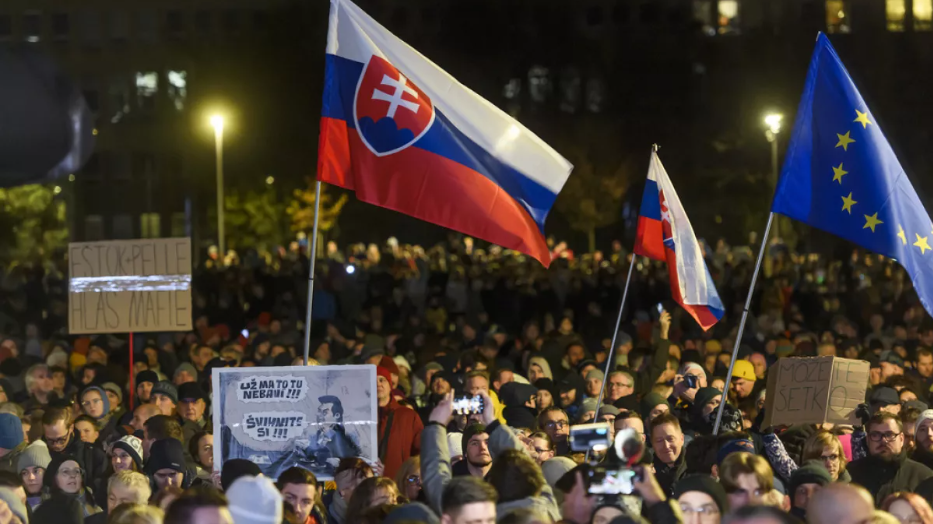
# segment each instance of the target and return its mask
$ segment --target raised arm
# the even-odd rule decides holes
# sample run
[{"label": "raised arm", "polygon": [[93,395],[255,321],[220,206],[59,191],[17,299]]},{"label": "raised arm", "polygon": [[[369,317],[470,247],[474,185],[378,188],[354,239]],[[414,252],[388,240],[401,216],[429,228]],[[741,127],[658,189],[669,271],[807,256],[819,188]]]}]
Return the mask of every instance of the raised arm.
[{"label": "raised arm", "polygon": [[430,415],[428,425],[420,432],[420,441],[422,486],[430,507],[441,515],[441,502],[444,489],[451,479],[452,475],[446,428],[452,417],[452,401],[453,395],[451,391],[434,409]]}]

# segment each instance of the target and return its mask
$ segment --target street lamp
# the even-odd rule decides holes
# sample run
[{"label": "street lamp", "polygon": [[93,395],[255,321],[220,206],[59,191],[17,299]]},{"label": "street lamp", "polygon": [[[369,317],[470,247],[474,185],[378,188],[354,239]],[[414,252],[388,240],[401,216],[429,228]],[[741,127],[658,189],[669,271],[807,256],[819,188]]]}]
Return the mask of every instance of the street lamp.
[{"label": "street lamp", "polygon": [[[783,119],[782,113],[769,113],[764,118],[764,122],[767,127],[765,134],[767,139],[771,144],[771,152],[772,174],[773,182],[776,189],[778,178],[778,139]],[[774,224],[776,238],[780,238],[780,220],[776,220]]]},{"label": "street lamp", "polygon": [[215,132],[216,172],[217,194],[218,246],[220,263],[223,264],[225,257],[224,204],[223,163],[223,134],[225,119],[221,114],[215,114],[210,117],[210,123]]}]

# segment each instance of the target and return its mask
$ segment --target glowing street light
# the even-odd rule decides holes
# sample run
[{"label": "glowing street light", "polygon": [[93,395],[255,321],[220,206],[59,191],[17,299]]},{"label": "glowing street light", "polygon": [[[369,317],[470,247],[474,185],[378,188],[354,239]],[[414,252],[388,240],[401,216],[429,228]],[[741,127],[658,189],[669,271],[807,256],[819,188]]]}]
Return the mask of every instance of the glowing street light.
[{"label": "glowing street light", "polygon": [[[778,170],[778,137],[781,130],[783,119],[783,114],[779,113],[770,113],[765,115],[764,122],[767,127],[765,134],[767,139],[771,144],[771,152],[772,174],[773,181],[776,189],[779,175]],[[780,219],[775,222],[775,237],[780,237]]]},{"label": "glowing street light", "polygon": [[[776,135],[780,132],[783,119],[783,115],[779,113],[773,113],[765,115],[764,122],[768,128],[768,130],[772,135]],[[773,140],[772,138],[769,138],[769,142]]]},{"label": "glowing street light", "polygon": [[225,248],[224,213],[223,161],[223,135],[225,120],[224,116],[219,114],[215,114],[210,117],[209,121],[215,132],[216,173],[217,191],[217,200],[218,238],[219,260],[223,261],[226,253]]}]

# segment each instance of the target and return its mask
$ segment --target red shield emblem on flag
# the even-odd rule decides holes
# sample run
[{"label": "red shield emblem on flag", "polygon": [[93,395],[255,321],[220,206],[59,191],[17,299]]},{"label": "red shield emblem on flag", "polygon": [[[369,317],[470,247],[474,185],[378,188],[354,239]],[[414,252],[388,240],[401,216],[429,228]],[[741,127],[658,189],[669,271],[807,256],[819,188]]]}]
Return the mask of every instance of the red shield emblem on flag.
[{"label": "red shield emblem on flag", "polygon": [[400,71],[383,58],[373,55],[363,71],[356,90],[354,105],[354,118],[362,141],[376,156],[384,156],[397,152],[410,146],[426,133],[433,123],[435,118],[434,107],[429,97]]}]

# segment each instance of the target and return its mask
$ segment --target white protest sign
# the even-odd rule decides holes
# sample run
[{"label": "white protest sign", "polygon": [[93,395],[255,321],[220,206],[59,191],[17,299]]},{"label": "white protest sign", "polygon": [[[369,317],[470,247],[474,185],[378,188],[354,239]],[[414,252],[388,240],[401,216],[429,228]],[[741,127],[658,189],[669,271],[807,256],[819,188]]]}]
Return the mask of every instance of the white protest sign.
[{"label": "white protest sign", "polygon": [[215,430],[214,468],[219,471],[226,460],[241,458],[255,462],[266,477],[275,478],[285,469],[297,465],[312,471],[319,480],[330,480],[340,458],[359,457],[372,464],[378,459],[376,380],[376,367],[371,365],[351,366],[312,366],[225,368],[214,368],[212,372],[213,398],[213,422]]},{"label": "white protest sign", "polygon": [[864,361],[831,357],[780,358],[769,368],[765,409],[765,419],[762,427],[800,423],[816,423],[853,424],[857,422],[855,411],[858,405],[865,402],[866,390],[869,384],[869,363]]},{"label": "white protest sign", "polygon": [[161,239],[69,243],[69,334],[86,334],[122,332],[184,331],[192,330],[191,293],[191,244],[188,238]]}]

